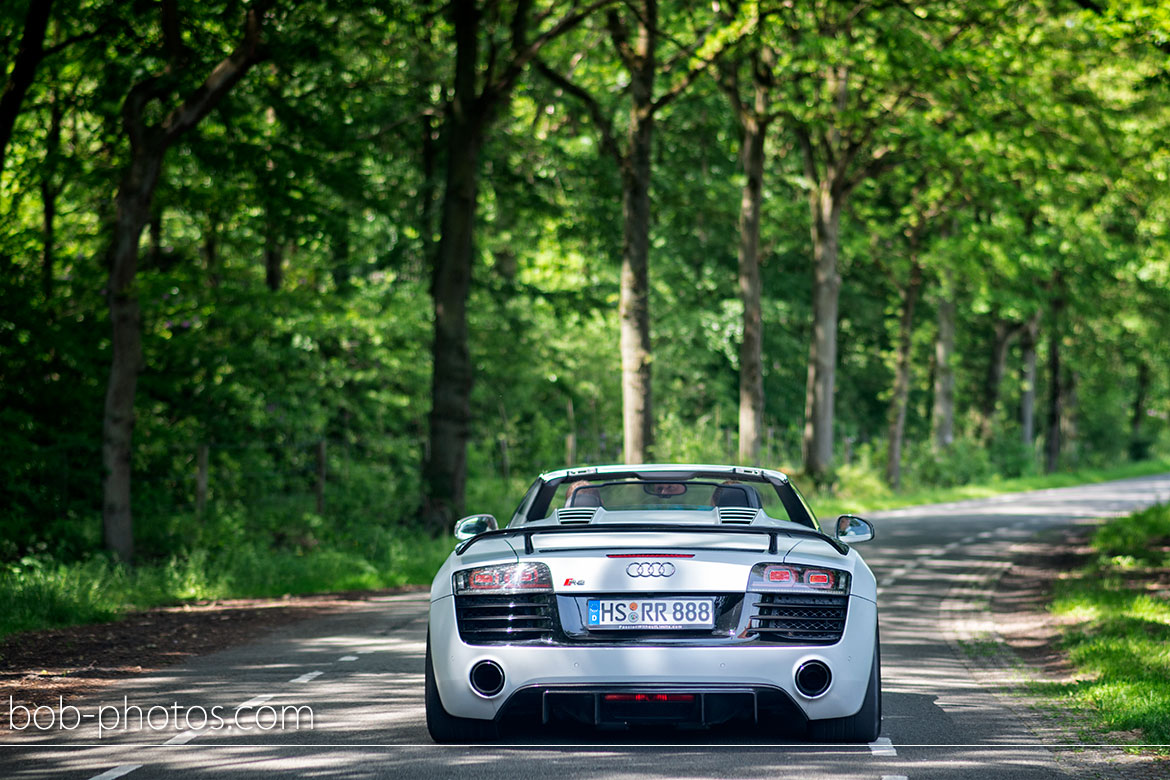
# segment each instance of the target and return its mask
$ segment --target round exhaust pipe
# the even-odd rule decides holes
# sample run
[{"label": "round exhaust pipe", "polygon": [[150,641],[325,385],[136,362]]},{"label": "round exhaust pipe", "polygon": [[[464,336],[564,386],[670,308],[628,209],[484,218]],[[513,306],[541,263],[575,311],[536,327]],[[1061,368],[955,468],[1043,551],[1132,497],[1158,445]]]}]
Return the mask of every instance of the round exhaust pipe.
[{"label": "round exhaust pipe", "polygon": [[802,663],[795,673],[795,683],[799,692],[808,698],[815,698],[824,694],[828,689],[831,683],[832,677],[830,669],[824,662],[817,660],[813,660]]},{"label": "round exhaust pipe", "polygon": [[470,675],[470,683],[473,689],[481,695],[490,698],[500,693],[503,689],[505,681],[505,676],[501,667],[493,661],[480,661],[471,668]]}]

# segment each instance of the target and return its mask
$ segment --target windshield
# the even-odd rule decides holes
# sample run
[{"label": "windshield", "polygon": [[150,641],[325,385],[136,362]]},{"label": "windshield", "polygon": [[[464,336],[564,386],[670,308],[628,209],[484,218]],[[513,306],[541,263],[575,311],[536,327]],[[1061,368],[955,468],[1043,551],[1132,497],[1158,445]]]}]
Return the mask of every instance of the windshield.
[{"label": "windshield", "polygon": [[659,510],[708,512],[716,508],[762,508],[770,517],[786,520],[791,519],[775,490],[768,483],[750,484],[735,480],[652,480],[632,479],[602,480],[577,479],[565,481],[559,485],[545,515],[549,517],[554,509],[600,507],[608,511],[654,511]]}]

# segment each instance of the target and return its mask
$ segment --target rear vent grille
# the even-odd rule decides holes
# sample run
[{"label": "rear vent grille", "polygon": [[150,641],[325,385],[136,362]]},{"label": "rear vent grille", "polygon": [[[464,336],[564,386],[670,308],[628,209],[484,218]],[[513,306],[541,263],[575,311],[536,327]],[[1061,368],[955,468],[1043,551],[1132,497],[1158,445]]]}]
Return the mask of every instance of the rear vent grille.
[{"label": "rear vent grille", "polygon": [[469,644],[503,644],[515,642],[549,639],[552,635],[556,614],[554,594],[518,594],[503,596],[456,596],[455,602],[458,630],[463,641]]},{"label": "rear vent grille", "polygon": [[717,510],[720,523],[731,524],[750,524],[755,518],[759,510],[752,508],[728,507],[719,507]]},{"label": "rear vent grille", "polygon": [[592,521],[597,511],[597,507],[586,507],[582,508],[564,508],[557,510],[557,518],[559,523],[564,524],[585,524]]},{"label": "rear vent grille", "polygon": [[784,641],[796,643],[827,644],[839,641],[844,631],[846,613],[847,597],[809,594],[765,594],[760,597],[755,615],[751,618],[749,633],[771,641]]}]

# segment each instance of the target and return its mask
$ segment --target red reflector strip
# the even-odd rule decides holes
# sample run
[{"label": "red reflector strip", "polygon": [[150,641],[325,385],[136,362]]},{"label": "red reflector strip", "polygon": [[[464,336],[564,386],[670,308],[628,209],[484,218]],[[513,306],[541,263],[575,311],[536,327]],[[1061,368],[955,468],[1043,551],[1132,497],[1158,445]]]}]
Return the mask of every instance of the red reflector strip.
[{"label": "red reflector strip", "polygon": [[692,694],[657,694],[635,693],[622,693],[618,694],[603,694],[604,701],[611,702],[665,703],[692,703],[696,697]]},{"label": "red reflector strip", "polygon": [[625,554],[607,554],[607,558],[693,558],[695,554],[669,553],[629,553]]}]

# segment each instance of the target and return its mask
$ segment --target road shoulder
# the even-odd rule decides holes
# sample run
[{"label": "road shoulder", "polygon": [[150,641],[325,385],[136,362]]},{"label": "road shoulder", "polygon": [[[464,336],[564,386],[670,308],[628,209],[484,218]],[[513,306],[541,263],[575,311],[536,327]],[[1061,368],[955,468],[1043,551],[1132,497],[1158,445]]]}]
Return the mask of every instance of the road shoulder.
[{"label": "road shoulder", "polygon": [[[116,622],[21,633],[0,641],[0,701],[18,707],[57,706],[62,702],[67,705],[114,683],[150,673],[200,656],[260,639],[277,629],[310,618],[334,614],[365,604],[372,599],[392,594],[421,590],[421,585],[398,589],[286,597],[277,599],[239,599],[161,607],[130,614]],[[0,735],[9,731],[9,705],[0,707]]]},{"label": "road shoulder", "polygon": [[955,654],[982,686],[996,695],[1054,753],[1059,765],[1071,774],[1114,780],[1153,780],[1166,777],[1170,767],[1166,757],[1127,753],[1125,746],[1141,742],[1141,735],[1128,732],[1106,732],[1090,729],[1076,711],[1067,709],[1064,703],[1037,690],[1037,684],[1075,681],[1077,672],[1059,646],[1061,623],[1047,611],[1054,584],[1061,574],[1082,566],[1090,554],[1088,539],[1100,520],[1081,520],[1063,529],[1046,531],[1012,546],[1006,559],[981,571],[975,579],[953,585],[941,607],[945,635]]}]

